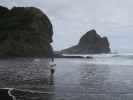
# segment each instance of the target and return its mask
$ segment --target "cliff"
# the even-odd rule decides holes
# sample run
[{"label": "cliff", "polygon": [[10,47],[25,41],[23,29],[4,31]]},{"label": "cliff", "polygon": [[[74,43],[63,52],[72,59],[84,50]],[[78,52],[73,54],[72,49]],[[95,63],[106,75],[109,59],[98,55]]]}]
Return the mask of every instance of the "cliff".
[{"label": "cliff", "polygon": [[99,35],[98,34],[95,30],[91,30],[89,31],[84,35],[83,35],[79,41],[80,42],[76,45],[66,49],[62,50],[61,53],[70,54],[86,54],[101,53],[108,53],[110,52],[110,48],[109,43],[107,37],[102,37]]},{"label": "cliff", "polygon": [[50,44],[52,41],[53,30],[52,25],[48,17],[40,10],[36,8],[32,7],[15,7],[11,9],[10,9],[0,6],[0,56],[46,56],[44,57],[48,56],[49,50],[51,50],[51,46]]}]

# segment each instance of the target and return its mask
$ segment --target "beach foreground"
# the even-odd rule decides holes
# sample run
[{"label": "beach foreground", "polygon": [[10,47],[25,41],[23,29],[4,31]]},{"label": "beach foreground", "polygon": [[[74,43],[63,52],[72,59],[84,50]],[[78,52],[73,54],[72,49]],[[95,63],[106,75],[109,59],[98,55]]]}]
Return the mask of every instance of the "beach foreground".
[{"label": "beach foreground", "polygon": [[[10,78],[7,78],[9,74],[7,67],[11,67],[11,62],[14,63],[12,60],[0,60],[1,63],[0,68],[0,76],[1,74],[0,82],[1,80],[0,87],[3,88],[14,88],[14,90],[10,92],[15,96],[17,100],[132,100],[133,98],[133,72],[133,67],[130,65],[116,65],[104,64],[100,64],[88,63],[92,61],[92,59],[55,59],[56,67],[55,71],[56,70],[54,75],[52,76],[47,73],[48,77],[43,76],[42,74],[37,71],[33,74],[38,74],[41,78],[37,80],[34,80],[34,77],[33,79],[31,74],[30,78],[31,77],[30,79],[28,78],[22,81],[20,80],[15,80],[16,76],[12,80],[11,75]],[[42,63],[45,61],[37,60],[32,59],[26,60],[19,60],[15,60],[18,61],[15,63],[20,65],[18,66],[21,68],[17,68],[13,67],[10,69],[22,70],[23,66],[22,66],[26,62],[24,61],[32,62],[33,66],[36,62],[37,65]],[[40,69],[40,70],[44,70],[45,69],[42,65],[38,65],[36,70]],[[35,69],[31,68],[30,71]],[[26,76],[28,74],[22,74]],[[22,65],[19,63],[16,63],[21,62]],[[5,67],[6,69],[8,71],[5,71]],[[20,71],[15,71],[18,72]],[[7,76],[5,77],[6,74]]]}]

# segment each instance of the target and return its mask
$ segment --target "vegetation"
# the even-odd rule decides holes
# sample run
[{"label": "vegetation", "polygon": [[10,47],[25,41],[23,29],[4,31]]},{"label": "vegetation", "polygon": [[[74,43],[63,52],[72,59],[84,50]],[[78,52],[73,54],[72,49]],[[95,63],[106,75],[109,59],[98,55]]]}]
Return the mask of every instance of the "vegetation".
[{"label": "vegetation", "polygon": [[15,7],[10,10],[6,9],[8,8],[0,7],[0,56],[47,56],[48,52],[51,47],[50,43],[52,42],[52,38],[53,32],[52,25],[50,21],[46,15],[42,13],[39,9],[32,7],[25,7],[27,8],[21,7]]}]

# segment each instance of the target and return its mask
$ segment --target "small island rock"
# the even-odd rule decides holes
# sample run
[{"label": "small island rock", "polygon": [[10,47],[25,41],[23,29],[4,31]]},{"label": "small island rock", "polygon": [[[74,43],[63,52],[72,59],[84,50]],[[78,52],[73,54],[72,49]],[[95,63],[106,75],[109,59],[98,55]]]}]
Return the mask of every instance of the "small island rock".
[{"label": "small island rock", "polygon": [[89,31],[84,35],[82,36],[78,44],[69,48],[62,50],[61,49],[61,53],[66,54],[87,54],[102,53],[108,53],[112,50],[110,50],[110,45],[108,40],[107,37],[101,37],[100,34],[99,36],[95,30],[91,30]]}]

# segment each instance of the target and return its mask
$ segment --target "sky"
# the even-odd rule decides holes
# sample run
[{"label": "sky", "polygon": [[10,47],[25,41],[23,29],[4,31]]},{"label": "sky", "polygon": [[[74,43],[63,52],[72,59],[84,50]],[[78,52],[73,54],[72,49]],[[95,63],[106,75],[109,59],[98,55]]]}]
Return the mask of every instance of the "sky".
[{"label": "sky", "polygon": [[77,44],[81,36],[85,34],[88,30],[94,29],[102,36],[107,36],[108,38],[113,52],[133,52],[133,43],[132,45],[133,37],[133,12],[132,14],[133,6],[133,0],[0,0],[0,5],[2,5],[10,8],[14,6],[34,6],[40,8],[50,19],[53,25],[54,34],[53,39],[54,40],[52,44],[55,50],[60,50],[71,46]]}]

